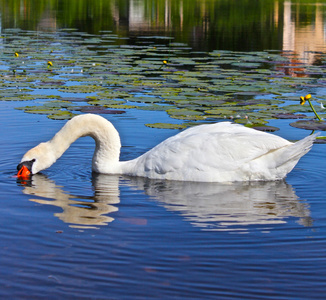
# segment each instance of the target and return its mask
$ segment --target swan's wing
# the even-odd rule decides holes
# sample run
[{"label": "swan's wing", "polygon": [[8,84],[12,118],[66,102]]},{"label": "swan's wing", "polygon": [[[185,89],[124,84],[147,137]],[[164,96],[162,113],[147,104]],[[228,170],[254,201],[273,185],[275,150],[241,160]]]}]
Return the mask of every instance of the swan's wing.
[{"label": "swan's wing", "polygon": [[205,176],[204,181],[213,181],[224,179],[222,178],[213,178],[218,172],[218,176],[227,176],[238,169],[242,166],[263,155],[272,151],[293,144],[286,140],[277,136],[252,129],[239,125],[225,122],[215,124],[198,126],[184,131],[164,141],[138,159],[137,163],[139,171],[142,165],[144,174],[137,175],[154,178],[158,178],[161,176],[167,179],[182,180],[191,180],[200,181],[201,176]]}]

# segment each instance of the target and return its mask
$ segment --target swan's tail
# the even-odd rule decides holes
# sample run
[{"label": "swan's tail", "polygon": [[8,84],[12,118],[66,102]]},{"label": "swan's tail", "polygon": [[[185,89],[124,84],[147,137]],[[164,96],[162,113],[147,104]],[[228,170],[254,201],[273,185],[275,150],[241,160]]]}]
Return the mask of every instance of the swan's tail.
[{"label": "swan's tail", "polygon": [[294,143],[292,146],[288,147],[286,151],[285,152],[288,157],[288,159],[298,160],[304,155],[309,152],[316,138],[319,134],[320,133],[317,133],[310,135],[299,141]]},{"label": "swan's tail", "polygon": [[316,137],[319,134],[313,134],[297,142],[283,147],[276,150],[271,151],[257,160],[253,161],[256,164],[251,164],[251,174],[255,174],[254,180],[277,180],[282,179],[293,169],[300,159],[303,156],[310,150]]},{"label": "swan's tail", "polygon": [[316,138],[319,134],[317,132],[316,134],[310,135],[299,141],[283,149],[279,149],[280,152],[277,159],[275,168],[279,170],[281,174],[284,173],[283,177],[293,169],[300,159],[304,155],[309,152]]}]

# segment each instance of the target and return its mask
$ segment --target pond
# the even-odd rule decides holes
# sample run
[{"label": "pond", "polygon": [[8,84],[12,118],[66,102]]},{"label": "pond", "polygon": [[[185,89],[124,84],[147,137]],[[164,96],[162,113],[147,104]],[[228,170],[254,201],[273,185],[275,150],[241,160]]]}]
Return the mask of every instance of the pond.
[{"label": "pond", "polygon": [[[315,117],[308,104],[300,105],[300,96],[312,94],[312,103],[319,115],[324,119],[326,42],[324,38],[326,7],[321,1],[236,1],[160,1],[20,1],[0,1],[1,16],[0,63],[0,116],[3,128],[0,132],[1,231],[1,258],[0,297],[14,299],[244,299],[323,299],[326,291],[326,209],[324,203],[326,168],[324,143],[316,143],[283,182],[268,182],[218,184],[163,181],[91,173],[91,166],[94,141],[88,137],[80,139],[50,168],[26,181],[15,178],[16,166],[25,152],[40,142],[49,140],[72,116],[89,112],[101,115],[111,121],[120,133],[122,143],[121,160],[128,160],[139,156],[160,142],[188,127],[227,120],[264,130],[293,141],[309,135],[311,130],[302,129]],[[307,121],[303,127],[299,121]]]}]

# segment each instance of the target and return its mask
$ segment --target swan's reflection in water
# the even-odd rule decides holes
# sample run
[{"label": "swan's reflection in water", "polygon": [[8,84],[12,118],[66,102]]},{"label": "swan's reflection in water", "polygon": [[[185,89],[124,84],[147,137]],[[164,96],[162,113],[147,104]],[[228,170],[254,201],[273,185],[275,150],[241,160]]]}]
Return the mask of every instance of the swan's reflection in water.
[{"label": "swan's reflection in water", "polygon": [[105,225],[113,221],[112,212],[117,211],[120,200],[119,184],[130,189],[143,191],[152,198],[154,198],[168,210],[178,212],[195,226],[210,230],[246,230],[249,225],[286,223],[287,217],[296,217],[303,226],[311,226],[310,212],[307,204],[299,200],[292,187],[283,181],[269,182],[237,183],[224,184],[208,183],[182,182],[154,180],[142,178],[95,174],[92,179],[94,195],[90,197],[77,196],[65,191],[53,181],[42,175],[34,175],[30,186],[24,186],[24,193],[39,197],[29,199],[41,204],[47,204],[61,207],[63,211],[54,215],[74,227],[80,226],[84,228]]},{"label": "swan's reflection in water", "polygon": [[131,178],[132,185],[144,190],[146,194],[156,198],[163,204],[166,209],[173,211],[177,211],[194,225],[207,229],[214,230],[247,230],[247,225],[270,224],[275,224],[286,223],[287,217],[295,217],[299,218],[298,222],[304,226],[312,226],[312,221],[307,204],[299,200],[292,187],[284,181],[254,182],[239,182],[226,184],[186,182],[158,181],[149,180],[138,178]]},{"label": "swan's reflection in water", "polygon": [[115,176],[96,176],[92,181],[94,188],[94,195],[89,197],[77,195],[73,195],[66,191],[60,186],[56,185],[56,183],[45,176],[40,174],[32,175],[31,183],[29,186],[25,185],[23,192],[26,194],[43,198],[44,199],[32,198],[29,200],[42,204],[46,204],[56,206],[62,208],[62,213],[55,213],[54,215],[72,227],[91,228],[102,225],[106,225],[114,220],[110,215],[113,212],[117,211],[119,209],[114,205],[120,202],[119,183],[119,177]]}]

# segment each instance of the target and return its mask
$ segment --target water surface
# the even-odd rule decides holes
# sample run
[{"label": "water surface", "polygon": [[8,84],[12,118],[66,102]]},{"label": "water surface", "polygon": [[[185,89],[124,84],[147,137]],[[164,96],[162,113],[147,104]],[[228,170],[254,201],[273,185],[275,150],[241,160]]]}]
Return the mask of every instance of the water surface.
[{"label": "water surface", "polygon": [[[45,294],[51,299],[63,298],[98,299],[190,297],[195,298],[270,298],[283,297],[289,299],[322,299],[325,291],[325,239],[324,178],[324,145],[315,145],[312,151],[303,158],[285,182],[222,185],[177,183],[91,174],[90,166],[93,144],[91,139],[85,138],[76,143],[55,165],[41,175],[34,176],[31,183],[17,182],[13,172],[20,153],[37,141],[45,139],[60,127],[62,122],[15,112],[7,108],[1,110],[1,118],[8,127],[6,134],[1,134],[1,153],[7,153],[1,160],[2,169],[1,176],[2,197],[1,296],[6,297],[42,299]],[[112,121],[124,132],[122,157],[132,157],[141,154],[148,147],[175,132],[147,129],[155,132],[148,141],[142,123],[147,115],[139,116],[135,113],[134,117],[113,117]],[[125,128],[130,126],[142,136],[142,146],[133,145],[132,133]],[[11,135],[11,142],[7,143],[7,135]],[[24,137],[29,131],[29,139]]]},{"label": "water surface", "polygon": [[[29,101],[0,101],[0,118],[2,126],[0,133],[0,181],[1,193],[0,294],[1,298],[20,299],[269,299],[323,299],[326,291],[326,269],[325,146],[316,143],[285,180],[280,182],[220,184],[166,182],[147,179],[91,174],[91,161],[94,143],[91,138],[80,139],[52,167],[28,181],[18,181],[14,176],[16,166],[24,152],[42,141],[48,140],[64,124],[65,120],[49,120],[45,115],[28,114],[14,108],[43,102],[38,99]],[[156,122],[175,122],[163,111],[146,111],[129,108],[123,115],[102,115],[111,121],[120,132],[123,146],[121,156],[123,160],[135,158],[169,136],[176,134],[178,130],[147,128],[144,124]],[[84,20],[90,16],[75,12],[68,21],[69,10],[65,1],[50,1],[38,6],[38,18],[29,18],[12,4],[22,1],[13,1],[7,5],[2,1],[2,27],[25,27],[33,32],[48,16],[53,17],[57,26],[82,27],[73,17]],[[318,23],[314,21],[319,11],[324,19],[324,6],[313,1],[301,6],[287,1],[266,1],[267,11],[276,15],[275,8],[283,12],[290,6],[292,12],[304,11],[296,15],[301,21],[292,23],[294,32]],[[242,51],[269,49],[282,50],[284,42],[279,32],[269,31],[274,39],[249,37],[243,45]],[[290,139],[300,139],[311,132],[289,126],[290,120],[270,120],[268,124],[281,128],[275,134]],[[112,29],[112,20],[95,22],[100,14],[95,5],[87,11],[95,14],[88,27],[79,29],[93,33],[102,30],[123,30],[121,26]],[[139,16],[131,13],[132,9],[142,8],[140,1],[129,1],[128,9],[118,1],[100,10],[108,14],[108,8],[120,11],[120,15]],[[214,28],[207,25],[209,29],[204,37],[195,41],[208,41],[201,50],[222,48],[221,43],[216,43],[212,34]],[[238,7],[228,1],[205,1],[204,3],[217,6],[238,16]],[[253,6],[250,1],[240,1],[243,5],[247,4],[256,15],[264,7],[263,2]],[[230,33],[237,27],[229,20],[225,40],[235,39]],[[236,51],[241,43],[233,41],[222,45]],[[276,19],[267,18],[259,23],[266,33],[271,20]],[[190,31],[180,29],[183,35],[175,37],[181,42]],[[176,1],[183,4],[183,10],[193,8],[187,1]],[[34,1],[27,1],[26,11],[31,11]],[[317,88],[312,91],[321,97],[324,90]],[[162,29],[151,28],[151,33],[162,34]],[[205,19],[213,18],[217,24],[219,19],[211,16],[213,9]],[[120,43],[132,43],[132,39],[122,39]],[[18,14],[11,20],[7,11]],[[80,1],[82,8],[86,8],[87,1]],[[193,25],[204,18],[192,19]],[[179,17],[180,8],[173,13]],[[244,27],[247,22],[237,22]],[[73,7],[78,1],[70,1]]]}]

